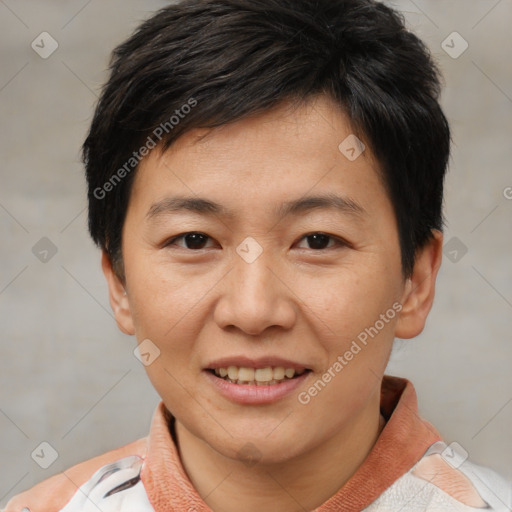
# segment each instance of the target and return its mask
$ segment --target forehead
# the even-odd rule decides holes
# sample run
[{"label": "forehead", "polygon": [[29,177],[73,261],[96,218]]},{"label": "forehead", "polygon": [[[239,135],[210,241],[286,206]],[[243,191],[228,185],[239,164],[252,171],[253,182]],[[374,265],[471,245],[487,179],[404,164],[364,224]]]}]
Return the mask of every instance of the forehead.
[{"label": "forehead", "polygon": [[238,209],[252,209],[253,213],[264,211],[277,217],[309,208],[333,207],[357,218],[356,213],[367,213],[388,199],[381,180],[378,165],[369,148],[361,152],[347,116],[327,98],[319,97],[301,106],[283,104],[273,110],[213,129],[196,129],[183,134],[165,153],[156,149],[141,163],[133,184],[132,201],[143,206],[148,217],[153,219],[163,212],[179,208],[206,214],[210,213],[236,215]]}]

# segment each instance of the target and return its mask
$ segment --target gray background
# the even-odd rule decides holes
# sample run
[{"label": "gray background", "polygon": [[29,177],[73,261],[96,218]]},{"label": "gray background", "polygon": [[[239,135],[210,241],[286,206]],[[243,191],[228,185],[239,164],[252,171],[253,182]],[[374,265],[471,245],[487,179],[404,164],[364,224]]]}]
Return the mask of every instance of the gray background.
[{"label": "gray background", "polygon": [[[0,368],[0,506],[11,496],[76,463],[146,435],[158,397],[146,379],[144,369],[133,354],[135,340],[120,333],[113,320],[100,267],[100,255],[86,232],[85,185],[79,152],[106,69],[109,52],[135,28],[139,21],[167,2],[152,0],[98,1],[0,0],[0,149],[1,153],[0,222],[0,310],[2,330]],[[451,240],[438,281],[436,302],[423,335],[412,341],[398,340],[388,371],[412,379],[419,395],[421,413],[439,429],[447,442],[457,441],[475,462],[490,466],[512,479],[512,221],[512,202],[503,193],[512,185],[512,128],[512,0],[406,0],[390,3],[404,12],[409,25],[428,43],[441,67],[447,83],[442,102],[453,129],[454,143],[452,161],[446,187],[447,242]],[[42,31],[48,31],[60,46],[48,59],[42,59],[30,46]],[[57,450],[59,456],[47,470],[39,467],[30,455],[45,440]],[[469,43],[469,48],[455,60],[440,45],[455,30]],[[58,252],[43,263],[32,250],[43,236],[51,240]],[[37,461],[50,463],[51,451],[47,449]],[[460,42],[452,38],[452,52],[461,49]]]}]

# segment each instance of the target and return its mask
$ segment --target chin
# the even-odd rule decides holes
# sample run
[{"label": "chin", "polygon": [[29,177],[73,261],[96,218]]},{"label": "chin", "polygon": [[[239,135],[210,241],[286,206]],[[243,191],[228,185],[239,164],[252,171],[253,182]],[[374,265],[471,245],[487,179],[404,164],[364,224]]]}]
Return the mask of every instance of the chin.
[{"label": "chin", "polygon": [[285,463],[299,456],[302,452],[303,436],[300,447],[295,436],[284,434],[270,438],[260,430],[259,432],[246,432],[243,436],[230,438],[217,443],[209,443],[211,447],[224,456],[234,460],[241,461],[248,467],[252,467],[256,465],[271,465]]}]

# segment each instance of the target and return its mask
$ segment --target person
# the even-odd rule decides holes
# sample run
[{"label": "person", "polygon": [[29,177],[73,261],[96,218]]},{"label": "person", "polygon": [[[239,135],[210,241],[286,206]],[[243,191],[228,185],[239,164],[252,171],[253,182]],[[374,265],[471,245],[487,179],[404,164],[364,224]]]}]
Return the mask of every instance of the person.
[{"label": "person", "polygon": [[102,266],[109,288],[110,302],[120,331],[137,338],[140,359],[161,399],[147,437],[70,468],[10,500],[5,512],[148,511],[202,512],[265,511],[431,511],[510,510],[512,501],[509,483],[491,470],[474,464],[458,444],[447,445],[433,426],[419,416],[414,386],[408,380],[384,374],[395,337],[409,340],[422,332],[433,301],[443,242],[443,183],[450,152],[450,128],[439,104],[440,74],[426,46],[406,28],[399,12],[373,0],[182,0],[157,12],[113,52],[109,80],[103,90],[83,150],[88,186],[90,235],[102,251]]}]

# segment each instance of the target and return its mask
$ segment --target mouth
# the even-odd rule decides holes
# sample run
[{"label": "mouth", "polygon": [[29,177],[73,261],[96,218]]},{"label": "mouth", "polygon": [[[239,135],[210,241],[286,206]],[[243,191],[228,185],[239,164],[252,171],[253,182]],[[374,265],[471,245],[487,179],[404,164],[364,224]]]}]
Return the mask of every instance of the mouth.
[{"label": "mouth", "polygon": [[232,384],[255,386],[272,386],[281,384],[291,380],[297,379],[307,372],[312,370],[305,368],[287,368],[283,366],[267,366],[260,368],[247,367],[241,366],[242,367],[232,366],[223,366],[207,369],[211,374],[223,380]]},{"label": "mouth", "polygon": [[244,405],[268,405],[286,399],[291,399],[301,387],[305,386],[310,376],[313,372],[313,368],[308,368],[302,363],[272,355],[256,358],[251,358],[240,354],[222,358],[209,362],[203,369],[203,373],[209,386],[217,393],[229,401]]}]

